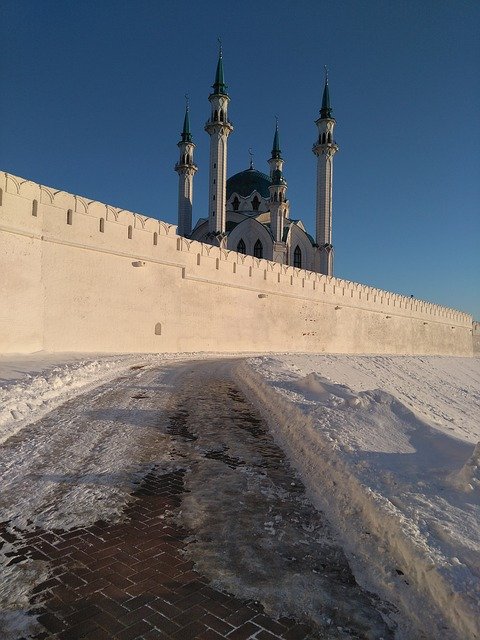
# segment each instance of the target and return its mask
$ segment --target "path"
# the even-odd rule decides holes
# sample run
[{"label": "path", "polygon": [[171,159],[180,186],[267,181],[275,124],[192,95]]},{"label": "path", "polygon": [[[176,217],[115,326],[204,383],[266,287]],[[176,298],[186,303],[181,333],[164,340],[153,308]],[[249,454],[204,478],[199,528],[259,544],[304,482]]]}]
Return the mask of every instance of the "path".
[{"label": "path", "polygon": [[[3,488],[0,515],[4,558],[3,585],[0,589],[0,630],[6,638],[118,640],[177,638],[229,639],[390,638],[394,636],[383,621],[392,608],[364,591],[357,584],[324,516],[309,505],[303,486],[272,439],[257,412],[243,397],[229,375],[235,360],[190,362],[137,371],[73,400],[7,442],[1,450]],[[11,612],[23,602],[25,610],[38,615],[38,625]]]}]

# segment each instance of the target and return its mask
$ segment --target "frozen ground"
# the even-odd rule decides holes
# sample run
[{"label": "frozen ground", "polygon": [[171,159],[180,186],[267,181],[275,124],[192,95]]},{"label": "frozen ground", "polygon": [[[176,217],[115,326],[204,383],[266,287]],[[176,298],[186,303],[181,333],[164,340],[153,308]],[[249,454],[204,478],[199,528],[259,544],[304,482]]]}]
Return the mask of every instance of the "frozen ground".
[{"label": "frozen ground", "polygon": [[[479,638],[479,460],[473,449],[480,436],[480,360],[467,358],[312,355],[287,355],[258,356],[235,366],[235,378],[262,407],[277,440],[287,452],[318,507],[324,511],[342,541],[357,581],[386,601],[394,602],[424,624],[427,611],[435,626],[435,611],[442,611],[448,622],[448,630],[437,626],[431,638]],[[83,356],[37,354],[0,359],[0,442],[9,439],[8,455],[0,455],[2,490],[0,521],[10,521],[17,532],[40,526],[65,528],[118,518],[141,472],[144,452],[151,449],[151,427],[181,379],[172,361],[207,358],[208,354]],[[20,612],[31,590],[49,571],[43,564],[27,566],[23,563],[6,568],[3,583],[18,608],[11,627],[18,630],[25,621]],[[153,396],[141,373],[150,371],[156,390]],[[186,502],[183,516],[195,519],[194,506]],[[60,420],[52,410],[67,400]],[[212,513],[221,494],[211,493]],[[124,392],[138,386],[135,396]]]},{"label": "frozen ground", "polygon": [[97,354],[57,353],[37,352],[29,355],[21,354],[0,355],[0,444],[32,422],[38,420],[60,404],[104,382],[112,380],[136,365],[153,366],[170,361],[180,361],[193,358],[200,359],[212,357],[209,353],[169,354],[117,354],[111,355]]},{"label": "frozen ground", "polygon": [[241,367],[240,376],[252,397],[261,403],[278,440],[293,459],[318,507],[324,509],[342,535],[344,544],[357,572],[356,577],[389,600],[395,593],[405,608],[421,617],[431,602],[444,613],[462,638],[479,638],[480,602],[479,449],[474,447],[480,439],[480,359],[442,357],[354,356],[330,355],[290,355],[256,357]]}]

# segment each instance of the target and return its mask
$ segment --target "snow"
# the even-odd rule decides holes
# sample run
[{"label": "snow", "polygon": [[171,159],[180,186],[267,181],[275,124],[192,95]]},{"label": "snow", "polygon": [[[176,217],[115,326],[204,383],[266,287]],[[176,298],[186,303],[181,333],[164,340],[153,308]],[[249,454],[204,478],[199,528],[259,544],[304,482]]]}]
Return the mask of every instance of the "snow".
[{"label": "snow", "polygon": [[[394,602],[431,628],[431,638],[480,638],[480,526],[480,362],[479,358],[272,354],[235,362],[237,380],[262,410],[273,431],[299,473],[315,505],[327,515],[343,545],[358,582],[387,601]],[[174,370],[177,362],[212,358],[212,354],[147,354],[121,355],[37,353],[30,356],[0,356],[0,444],[26,428],[28,436],[2,450],[2,499],[0,521],[10,521],[13,530],[85,526],[99,519],[114,520],[120,517],[134,485],[148,469],[138,465],[156,437],[157,461],[168,465],[169,450],[162,450],[161,434],[152,436],[150,423],[160,420],[162,405],[167,412],[169,395],[178,381]],[[31,587],[45,579],[49,569],[41,564],[20,563],[7,568],[1,579],[7,591],[0,589],[0,604],[5,611],[11,608],[5,593],[16,603],[7,622],[13,634],[29,623],[21,609],[27,605]],[[142,400],[141,410],[132,398],[132,389],[148,389],[149,379],[158,391],[155,399]],[[265,518],[266,535],[278,527],[272,519]],[[60,417],[51,410],[67,402]],[[441,611],[449,623],[445,630],[442,617],[434,612]]]},{"label": "snow", "polygon": [[291,457],[317,506],[325,511],[340,533],[358,579],[387,599],[400,600],[405,608],[422,618],[432,602],[447,617],[452,631],[438,628],[438,637],[478,638],[480,614],[480,516],[479,447],[474,448],[480,437],[480,360],[472,358],[437,357],[317,355],[287,354],[254,358],[241,367],[238,375],[254,400],[261,403],[276,437]]},{"label": "snow", "polygon": [[37,421],[53,409],[68,400],[100,384],[114,379],[133,366],[154,366],[163,362],[210,358],[213,354],[205,353],[152,354],[118,354],[114,355],[96,354],[61,353],[37,352],[29,355],[19,354],[0,355],[0,444],[18,432],[33,421]]}]

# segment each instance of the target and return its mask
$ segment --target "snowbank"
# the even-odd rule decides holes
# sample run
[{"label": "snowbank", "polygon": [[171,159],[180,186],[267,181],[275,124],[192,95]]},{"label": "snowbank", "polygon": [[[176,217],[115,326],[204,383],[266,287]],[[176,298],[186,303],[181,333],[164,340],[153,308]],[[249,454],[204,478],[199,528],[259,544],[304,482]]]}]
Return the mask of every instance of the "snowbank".
[{"label": "snowbank", "polygon": [[[117,355],[60,353],[39,352],[29,355],[16,355],[0,356],[0,444],[27,425],[40,419],[54,408],[83,392],[114,379],[130,368],[136,366],[154,366],[166,361],[210,358],[213,354],[205,353],[152,354],[121,354]],[[215,357],[229,357],[228,353]]]},{"label": "snowbank", "polygon": [[371,356],[291,355],[255,358],[239,367],[237,374],[245,390],[261,405],[278,441],[291,457],[318,508],[324,510],[340,534],[359,581],[408,612],[429,637],[466,639],[480,637],[480,561],[478,455],[475,444],[480,438],[480,360],[466,358]]},{"label": "snowbank", "polygon": [[140,362],[147,364],[152,360],[153,356],[128,355],[79,357],[72,354],[46,354],[38,353],[28,357],[22,356],[16,357],[0,358],[0,444],[28,424],[41,418],[55,407],[87,389],[114,378],[130,367]]}]

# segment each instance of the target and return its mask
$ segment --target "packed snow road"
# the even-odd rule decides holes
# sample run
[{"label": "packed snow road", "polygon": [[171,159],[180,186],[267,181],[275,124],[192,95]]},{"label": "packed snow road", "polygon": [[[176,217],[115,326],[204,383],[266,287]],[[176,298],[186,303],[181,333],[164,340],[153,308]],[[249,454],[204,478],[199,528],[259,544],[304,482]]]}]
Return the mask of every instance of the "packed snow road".
[{"label": "packed snow road", "polygon": [[[0,450],[2,497],[0,508],[1,531],[0,629],[2,637],[74,638],[139,637],[139,632],[177,637],[213,637],[213,630],[222,638],[239,629],[238,637],[317,638],[393,638],[399,617],[393,606],[364,591],[357,583],[325,516],[311,507],[301,483],[254,408],[239,391],[231,375],[237,361],[231,359],[133,367],[125,376],[71,400],[7,441]],[[174,548],[183,548],[183,559],[176,557],[143,582],[144,574]],[[121,553],[121,560],[108,567],[106,556]],[[161,538],[165,547],[148,552]],[[37,624],[30,613],[40,613]],[[148,528],[148,546],[142,538]],[[95,589],[88,584],[95,575]]]}]

